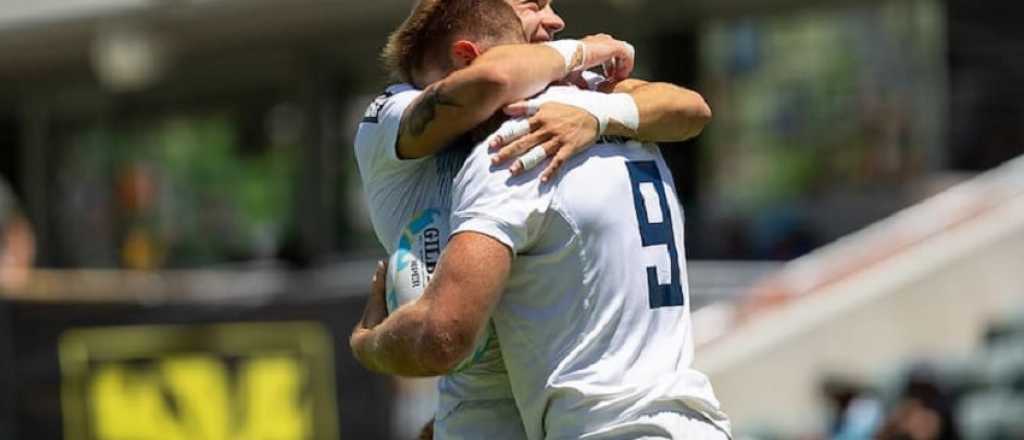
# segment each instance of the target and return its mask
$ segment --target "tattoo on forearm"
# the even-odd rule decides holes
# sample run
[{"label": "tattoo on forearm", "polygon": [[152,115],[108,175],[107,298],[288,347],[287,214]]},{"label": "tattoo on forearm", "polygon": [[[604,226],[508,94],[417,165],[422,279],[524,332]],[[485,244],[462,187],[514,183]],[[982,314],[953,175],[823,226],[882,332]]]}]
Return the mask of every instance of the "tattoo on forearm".
[{"label": "tattoo on forearm", "polygon": [[568,67],[569,72],[574,72],[578,70],[582,70],[584,66],[586,56],[586,52],[584,44],[580,44],[574,53],[569,66]]},{"label": "tattoo on forearm", "polygon": [[411,113],[408,123],[408,133],[414,136],[421,136],[427,127],[436,117],[437,107],[442,106],[463,107],[451,97],[445,94],[440,87],[429,87],[424,93],[424,98]]}]

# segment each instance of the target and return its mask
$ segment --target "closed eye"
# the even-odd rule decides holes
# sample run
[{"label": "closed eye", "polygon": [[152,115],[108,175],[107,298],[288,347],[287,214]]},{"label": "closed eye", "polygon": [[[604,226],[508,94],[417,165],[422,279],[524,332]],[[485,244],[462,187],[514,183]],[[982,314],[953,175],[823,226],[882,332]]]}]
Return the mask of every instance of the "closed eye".
[{"label": "closed eye", "polygon": [[521,4],[532,9],[541,10],[544,6],[542,2],[546,4],[547,0],[524,0]]}]

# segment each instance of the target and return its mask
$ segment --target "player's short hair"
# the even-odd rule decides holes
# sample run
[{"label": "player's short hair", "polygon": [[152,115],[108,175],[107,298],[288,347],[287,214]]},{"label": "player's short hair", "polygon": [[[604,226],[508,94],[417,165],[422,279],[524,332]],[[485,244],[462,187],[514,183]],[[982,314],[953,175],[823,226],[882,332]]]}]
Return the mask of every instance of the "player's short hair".
[{"label": "player's short hair", "polygon": [[404,82],[413,83],[413,73],[426,67],[428,62],[443,68],[450,68],[449,47],[460,38],[478,43],[525,42],[522,25],[514,9],[503,0],[419,0],[406,20],[390,36],[381,55],[385,68]]}]

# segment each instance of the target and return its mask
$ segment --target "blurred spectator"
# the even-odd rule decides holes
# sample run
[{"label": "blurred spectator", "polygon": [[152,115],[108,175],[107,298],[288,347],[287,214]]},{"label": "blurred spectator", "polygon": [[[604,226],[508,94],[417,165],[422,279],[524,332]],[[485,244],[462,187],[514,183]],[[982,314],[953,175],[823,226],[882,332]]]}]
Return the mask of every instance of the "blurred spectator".
[{"label": "blurred spectator", "polygon": [[22,287],[26,282],[35,257],[35,238],[29,221],[22,213],[14,196],[6,182],[0,178],[0,291],[12,290]]},{"label": "blurred spectator", "polygon": [[911,370],[904,389],[881,429],[876,438],[886,440],[956,440],[960,438],[953,414],[954,403],[953,398],[945,389],[938,375],[928,366],[919,366]]},{"label": "blurred spectator", "polygon": [[831,404],[834,416],[830,429],[830,439],[835,440],[867,440],[872,438],[882,420],[883,414],[883,405],[876,396],[861,385],[847,379],[838,377],[830,377],[823,382],[823,393],[825,397]]}]

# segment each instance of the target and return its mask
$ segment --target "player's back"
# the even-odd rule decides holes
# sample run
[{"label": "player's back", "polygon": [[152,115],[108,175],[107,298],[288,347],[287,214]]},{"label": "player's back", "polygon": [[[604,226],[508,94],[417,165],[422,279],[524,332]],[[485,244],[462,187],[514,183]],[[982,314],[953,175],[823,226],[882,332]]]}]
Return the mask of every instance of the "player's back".
[{"label": "player's back", "polygon": [[[669,172],[657,147],[631,143],[627,149],[620,144],[598,144],[570,161],[550,185],[537,184],[532,174],[511,178],[491,169],[497,179],[506,179],[507,192],[513,196],[473,194],[472,183],[486,152],[478,149],[471,156],[457,181],[453,230],[466,231],[470,216],[508,217],[497,222],[496,236],[507,234],[507,241],[517,253],[503,297],[493,317],[516,399],[531,439],[614,438],[656,434],[665,428],[648,417],[665,412],[698,412],[728,428],[706,376],[692,369],[693,347],[688,305],[686,268],[683,247],[683,216]],[[464,200],[485,200],[471,208]],[[509,225],[522,222],[523,229]]]}]

